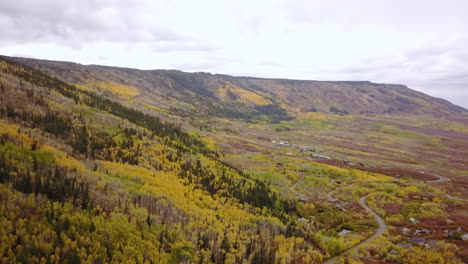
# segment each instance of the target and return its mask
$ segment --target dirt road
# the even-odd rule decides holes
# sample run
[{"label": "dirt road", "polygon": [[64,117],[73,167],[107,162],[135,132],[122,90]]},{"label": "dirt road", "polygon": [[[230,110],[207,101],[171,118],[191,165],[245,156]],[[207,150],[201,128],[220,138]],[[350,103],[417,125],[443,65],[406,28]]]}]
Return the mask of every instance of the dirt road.
[{"label": "dirt road", "polygon": [[436,180],[428,181],[425,182],[436,183],[441,183],[448,182],[451,180],[446,177],[438,175],[432,174],[439,179]]},{"label": "dirt road", "polygon": [[305,177],[305,175],[301,175],[303,176],[300,176],[298,180],[297,179],[296,183],[293,184],[291,188],[294,190],[295,190],[295,189],[299,183],[303,181]]},{"label": "dirt road", "polygon": [[345,251],[325,262],[325,264],[330,264],[335,263],[336,260],[340,257],[346,254],[351,251],[359,249],[362,245],[366,244],[372,241],[378,237],[385,233],[388,228],[388,227],[383,219],[376,213],[365,204],[365,201],[367,197],[367,195],[362,197],[361,197],[359,201],[361,207],[372,214],[374,218],[377,222],[379,227],[378,228],[376,232],[370,237],[364,241]]},{"label": "dirt road", "polygon": [[[425,182],[432,183],[443,183],[448,182],[451,180],[446,177],[438,175],[433,175],[439,178],[437,180],[427,181]],[[447,198],[455,200],[464,202],[468,202],[468,199],[465,199],[458,197],[447,194]]]}]

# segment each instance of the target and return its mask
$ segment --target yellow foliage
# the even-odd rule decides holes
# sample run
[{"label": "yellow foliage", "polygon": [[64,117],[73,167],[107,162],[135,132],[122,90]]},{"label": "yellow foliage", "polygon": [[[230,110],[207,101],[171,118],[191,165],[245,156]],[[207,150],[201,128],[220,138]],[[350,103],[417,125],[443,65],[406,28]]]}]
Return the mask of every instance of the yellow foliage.
[{"label": "yellow foliage", "polygon": [[312,164],[316,167],[319,168],[323,168],[325,170],[331,171],[340,174],[345,174],[349,171],[347,169],[341,168],[334,166],[331,165],[318,163],[314,162],[309,162]]},{"label": "yellow foliage", "polygon": [[404,191],[407,192],[414,192],[412,193],[420,192],[419,188],[416,186],[412,185],[410,186],[404,187]]},{"label": "yellow foliage", "polygon": [[14,71],[19,72],[25,72],[25,69],[22,67],[17,66],[12,64],[7,63],[6,61],[0,60],[0,70],[5,70],[9,68],[12,69],[14,69]]},{"label": "yellow foliage", "polygon": [[203,139],[204,142],[210,150],[215,151],[218,149],[217,146],[217,142],[213,138],[205,137]]},{"label": "yellow foliage", "polygon": [[157,111],[158,112],[165,113],[169,114],[171,112],[168,110],[163,108],[157,107],[153,105],[145,104],[143,104],[146,108]]},{"label": "yellow foliage", "polygon": [[347,261],[348,264],[362,264],[364,263],[360,261],[353,258],[348,258]]},{"label": "yellow foliage", "polygon": [[176,175],[171,172],[165,173],[161,171],[153,171],[137,166],[103,161],[102,163],[111,175],[118,175],[134,181],[137,178],[143,182],[143,186],[139,189],[143,191],[149,191],[154,194],[163,195],[173,202],[176,207],[192,215],[206,215],[214,215],[212,210],[215,209],[221,212],[220,214],[227,216],[232,220],[237,219],[247,219],[252,215],[238,208],[229,206],[230,207],[223,206],[216,200],[202,191],[197,189],[191,191],[188,186],[184,185],[180,179]]},{"label": "yellow foliage", "polygon": [[329,117],[324,114],[319,112],[305,112],[305,113],[301,115],[301,118],[309,119],[322,120],[327,120],[328,118]]},{"label": "yellow foliage", "polygon": [[238,97],[238,101],[242,102],[243,103],[247,103],[259,105],[266,105],[271,103],[271,101],[253,92],[243,89],[237,87],[233,85],[228,85],[224,88],[222,88],[217,91],[224,97],[227,96],[227,93],[230,92],[234,94]]},{"label": "yellow foliage", "polygon": [[53,147],[48,145],[41,145],[41,150],[48,152],[53,153],[55,161],[59,166],[64,167],[65,167],[71,170],[76,169],[78,173],[79,172],[81,173],[85,171],[85,166],[77,160],[71,156],[68,155],[68,154]]},{"label": "yellow foliage", "polygon": [[406,263],[410,264],[429,263],[434,263],[461,264],[462,262],[455,256],[456,249],[456,245],[446,243],[442,241],[438,241],[434,249],[428,249],[420,247],[414,247],[402,250],[402,260]]},{"label": "yellow foliage", "polygon": [[91,84],[99,89],[109,91],[120,96],[121,97],[128,100],[138,95],[140,91],[136,88],[132,86],[128,86],[122,85],[112,81],[109,81],[105,82],[96,82]]},{"label": "yellow foliage", "polygon": [[30,145],[33,143],[33,139],[28,136],[27,135],[22,133],[18,133],[18,132],[20,129],[19,127],[15,125],[7,124],[0,120],[0,134],[8,134],[9,137],[15,138],[22,142],[26,143],[26,145]]},{"label": "yellow foliage", "polygon": [[86,91],[92,91],[94,90],[89,87],[84,85],[79,84],[75,84],[73,85],[79,89]]},{"label": "yellow foliage", "polygon": [[2,69],[2,70],[7,68],[8,66],[8,64],[4,61],[0,61],[0,69]]},{"label": "yellow foliage", "polygon": [[64,104],[49,100],[47,103],[51,110],[58,111],[66,109],[66,108]]}]

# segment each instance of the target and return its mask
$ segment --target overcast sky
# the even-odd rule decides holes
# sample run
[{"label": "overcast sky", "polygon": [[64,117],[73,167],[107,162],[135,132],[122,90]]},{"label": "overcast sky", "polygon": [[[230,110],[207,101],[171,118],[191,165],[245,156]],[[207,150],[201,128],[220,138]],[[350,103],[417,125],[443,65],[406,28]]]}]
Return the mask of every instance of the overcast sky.
[{"label": "overcast sky", "polygon": [[250,76],[324,80],[369,80],[375,82],[400,83],[434,96],[442,97],[468,109],[468,0],[462,0],[298,0],[214,1],[98,0],[65,1],[61,0],[5,0],[0,2],[0,54],[6,55],[71,61],[87,64],[99,64],[148,69],[168,68],[189,71],[202,71]]}]

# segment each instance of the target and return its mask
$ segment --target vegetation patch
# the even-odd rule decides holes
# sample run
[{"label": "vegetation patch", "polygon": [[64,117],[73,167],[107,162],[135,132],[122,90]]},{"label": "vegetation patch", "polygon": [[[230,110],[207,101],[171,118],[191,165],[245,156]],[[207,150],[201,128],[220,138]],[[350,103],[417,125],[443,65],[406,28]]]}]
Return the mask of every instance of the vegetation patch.
[{"label": "vegetation patch", "polygon": [[137,88],[130,86],[123,85],[112,81],[108,81],[104,82],[95,82],[88,85],[93,86],[101,90],[107,91],[117,95],[124,99],[129,100],[138,95],[139,95],[139,92]]}]

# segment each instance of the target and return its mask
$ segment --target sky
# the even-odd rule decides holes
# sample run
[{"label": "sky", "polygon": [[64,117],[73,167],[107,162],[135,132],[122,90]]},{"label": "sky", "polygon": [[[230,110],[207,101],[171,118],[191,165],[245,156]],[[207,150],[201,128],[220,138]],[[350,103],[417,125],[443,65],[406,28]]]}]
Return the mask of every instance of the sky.
[{"label": "sky", "polygon": [[366,80],[377,82],[404,84],[413,89],[448,100],[468,109],[468,0],[462,0],[295,0],[234,0],[163,1],[159,0],[82,0],[78,1],[50,0],[15,0],[0,2],[0,54],[4,55],[76,62],[84,64],[96,64],[146,69],[176,69],[193,72],[199,71],[247,76],[318,80]]}]

